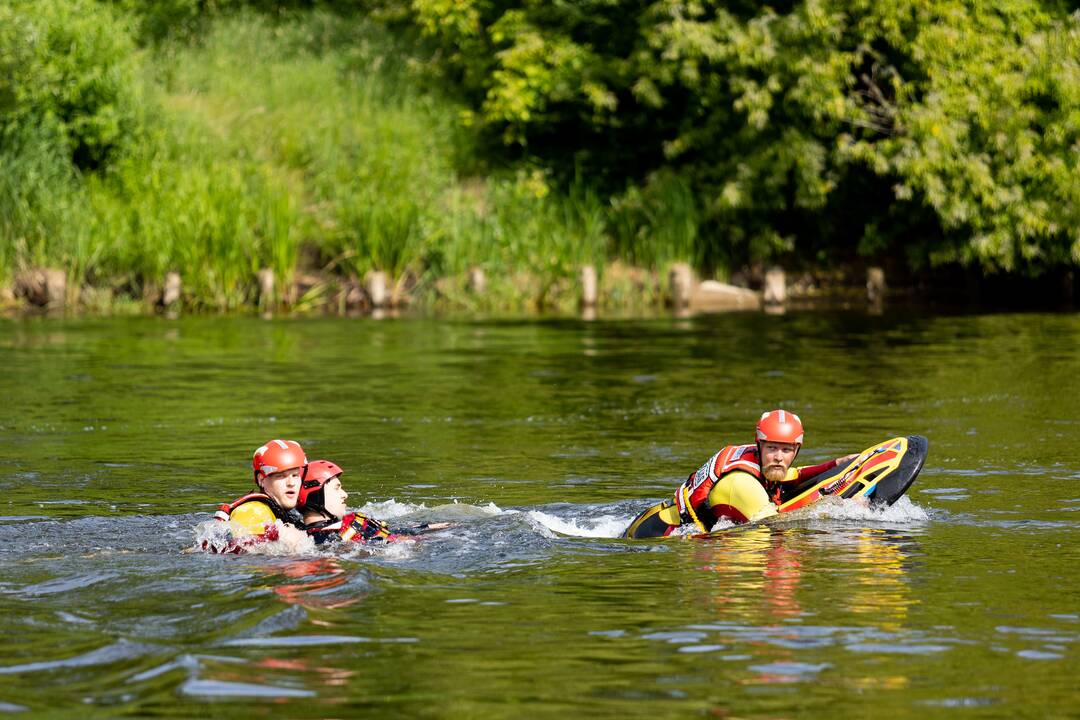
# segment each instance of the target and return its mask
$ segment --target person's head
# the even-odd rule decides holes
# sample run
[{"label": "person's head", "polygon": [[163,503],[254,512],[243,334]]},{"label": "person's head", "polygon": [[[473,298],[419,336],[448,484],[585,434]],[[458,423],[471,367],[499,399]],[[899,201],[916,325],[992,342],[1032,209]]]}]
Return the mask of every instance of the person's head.
[{"label": "person's head", "polygon": [[304,471],[297,507],[307,517],[319,515],[329,518],[341,519],[348,511],[346,501],[349,495],[342,486],[340,478],[343,470],[333,462],[322,460],[309,462]]},{"label": "person's head", "polygon": [[258,488],[286,510],[294,508],[298,500],[303,469],[307,462],[304,451],[296,441],[275,439],[258,448],[254,453],[252,462],[255,482]]},{"label": "person's head", "polygon": [[763,413],[756,427],[756,437],[762,473],[767,480],[775,482],[782,481],[798,453],[803,442],[804,434],[802,423],[797,415],[781,409]]}]

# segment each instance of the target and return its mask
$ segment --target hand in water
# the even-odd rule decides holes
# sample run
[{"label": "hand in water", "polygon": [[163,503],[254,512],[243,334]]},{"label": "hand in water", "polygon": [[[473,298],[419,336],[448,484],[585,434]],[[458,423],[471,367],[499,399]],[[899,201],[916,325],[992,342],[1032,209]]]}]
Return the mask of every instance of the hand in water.
[{"label": "hand in water", "polygon": [[292,553],[301,553],[311,551],[314,547],[313,541],[307,533],[292,526],[288,525],[280,524],[279,529],[278,541],[287,552]]}]

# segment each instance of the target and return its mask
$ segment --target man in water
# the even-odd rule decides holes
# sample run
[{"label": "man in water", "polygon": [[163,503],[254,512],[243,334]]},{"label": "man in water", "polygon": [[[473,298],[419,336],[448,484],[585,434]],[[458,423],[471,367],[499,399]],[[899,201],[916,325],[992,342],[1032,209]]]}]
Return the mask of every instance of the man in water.
[{"label": "man in water", "polygon": [[677,489],[673,498],[651,507],[635,518],[622,536],[630,538],[665,537],[683,525],[693,524],[699,532],[708,532],[719,519],[725,518],[738,523],[754,522],[775,515],[785,486],[815,477],[855,457],[850,455],[810,467],[791,467],[803,443],[804,433],[801,421],[794,413],[779,409],[763,414],[756,425],[756,444],[727,446],[715,454]]},{"label": "man in water", "polygon": [[296,510],[304,467],[308,464],[302,447],[296,441],[275,439],[258,448],[254,453],[252,463],[257,491],[244,495],[230,503],[223,504],[215,514],[216,519],[230,523],[233,533],[225,552],[240,552],[258,543],[277,540],[302,541],[304,525],[300,513]]},{"label": "man in water", "polygon": [[333,462],[322,460],[309,462],[304,469],[297,506],[302,513],[306,529],[318,545],[338,541],[368,543],[392,542],[404,539],[408,536],[449,527],[450,523],[433,523],[406,530],[393,530],[385,523],[357,512],[350,512],[346,504],[348,494],[343,487],[340,478],[343,470]]}]

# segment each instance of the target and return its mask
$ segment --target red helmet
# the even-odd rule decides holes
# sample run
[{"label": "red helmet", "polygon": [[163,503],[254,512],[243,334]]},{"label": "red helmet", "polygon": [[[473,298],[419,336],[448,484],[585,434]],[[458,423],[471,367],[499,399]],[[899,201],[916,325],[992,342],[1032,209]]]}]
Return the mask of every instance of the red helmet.
[{"label": "red helmet", "polygon": [[[321,492],[326,483],[342,474],[343,470],[333,462],[322,460],[315,460],[306,465],[298,495],[297,507],[302,508],[310,503],[321,507],[322,503],[317,501],[321,499]],[[317,498],[309,497],[315,493],[320,493]]]},{"label": "red helmet", "polygon": [[256,481],[269,474],[285,470],[302,467],[306,464],[306,456],[299,443],[289,440],[275,439],[268,442],[255,451],[252,462]]},{"label": "red helmet", "polygon": [[804,435],[804,431],[800,418],[793,413],[780,409],[763,413],[757,424],[756,429],[756,438],[758,442],[792,443],[802,446]]}]

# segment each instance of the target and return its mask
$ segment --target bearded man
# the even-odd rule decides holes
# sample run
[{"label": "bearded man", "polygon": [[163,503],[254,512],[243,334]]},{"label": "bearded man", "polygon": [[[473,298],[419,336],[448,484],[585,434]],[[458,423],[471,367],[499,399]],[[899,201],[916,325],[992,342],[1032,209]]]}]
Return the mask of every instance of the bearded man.
[{"label": "bearded man", "polygon": [[672,498],[647,509],[635,518],[623,535],[628,538],[665,537],[684,525],[692,524],[701,532],[708,532],[719,519],[725,518],[737,523],[755,522],[776,514],[778,505],[782,502],[784,489],[814,477],[856,457],[849,455],[809,467],[793,467],[793,462],[803,443],[804,433],[800,418],[789,411],[778,409],[763,414],[756,425],[756,444],[726,446],[714,455],[679,487]]}]

